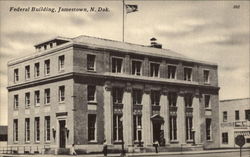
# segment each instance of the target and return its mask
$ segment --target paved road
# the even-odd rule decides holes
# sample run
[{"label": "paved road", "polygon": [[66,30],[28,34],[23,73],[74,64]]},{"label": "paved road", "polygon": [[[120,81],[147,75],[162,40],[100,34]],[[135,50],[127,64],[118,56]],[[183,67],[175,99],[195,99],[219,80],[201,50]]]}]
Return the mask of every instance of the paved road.
[{"label": "paved road", "polygon": [[[193,154],[177,155],[153,155],[157,157],[157,156],[160,157],[240,157],[240,152],[228,152],[224,153],[217,153],[201,154]],[[249,152],[245,151],[243,152],[242,153],[242,157],[250,157],[250,150]]]}]

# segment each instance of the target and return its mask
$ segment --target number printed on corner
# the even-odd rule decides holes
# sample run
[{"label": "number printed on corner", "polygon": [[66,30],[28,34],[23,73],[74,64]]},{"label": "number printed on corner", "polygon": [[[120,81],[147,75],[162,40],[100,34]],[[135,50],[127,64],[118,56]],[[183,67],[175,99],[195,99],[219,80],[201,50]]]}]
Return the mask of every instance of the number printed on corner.
[{"label": "number printed on corner", "polygon": [[233,9],[240,9],[240,5],[233,5]]}]

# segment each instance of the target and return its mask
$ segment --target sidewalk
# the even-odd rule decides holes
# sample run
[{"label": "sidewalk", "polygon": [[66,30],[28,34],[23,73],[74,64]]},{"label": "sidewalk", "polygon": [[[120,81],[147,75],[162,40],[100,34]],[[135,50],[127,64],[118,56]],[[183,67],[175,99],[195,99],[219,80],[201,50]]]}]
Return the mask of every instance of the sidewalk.
[{"label": "sidewalk", "polygon": [[[218,150],[210,150],[196,151],[192,151],[174,152],[159,152],[158,155],[170,155],[193,154],[202,154],[219,153],[232,152],[236,152],[240,150],[238,149],[220,149]],[[72,155],[37,155],[32,154],[30,155],[27,154],[23,155],[24,154],[20,155],[4,154],[0,154],[0,157],[27,157],[25,156],[32,157],[32,156],[39,157],[72,157]],[[149,152],[147,153],[126,153],[126,156],[153,156],[157,154],[153,152]],[[85,154],[83,155],[77,155],[77,157],[103,157],[103,154]],[[118,153],[114,154],[108,154],[108,157],[120,157],[120,154],[116,154]],[[250,151],[250,149],[242,149],[242,151]]]}]

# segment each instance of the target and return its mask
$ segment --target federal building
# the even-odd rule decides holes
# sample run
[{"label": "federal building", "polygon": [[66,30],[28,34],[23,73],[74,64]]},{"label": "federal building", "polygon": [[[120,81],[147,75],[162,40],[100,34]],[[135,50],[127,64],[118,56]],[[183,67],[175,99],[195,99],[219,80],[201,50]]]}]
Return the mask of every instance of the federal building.
[{"label": "federal building", "polygon": [[18,152],[39,153],[43,151],[52,151],[57,152],[75,145],[76,150],[89,152],[102,150],[104,139],[110,149],[121,148],[122,142],[127,151],[132,152],[137,148],[148,150],[153,147],[153,142],[158,141],[162,148],[218,148],[220,144],[219,109],[217,64],[193,59],[168,49],[163,49],[161,44],[157,42],[155,38],[151,39],[148,45],[140,45],[92,37],[82,35],[74,38],[58,37],[36,44],[34,54],[8,61],[8,74],[9,78],[8,88],[8,135],[8,145],[13,147]]}]

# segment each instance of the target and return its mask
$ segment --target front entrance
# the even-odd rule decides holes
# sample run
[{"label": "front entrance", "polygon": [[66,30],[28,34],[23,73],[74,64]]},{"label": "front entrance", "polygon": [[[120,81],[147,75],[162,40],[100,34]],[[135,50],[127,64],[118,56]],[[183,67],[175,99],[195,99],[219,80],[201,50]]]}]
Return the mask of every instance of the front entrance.
[{"label": "front entrance", "polygon": [[59,147],[61,148],[65,148],[66,144],[66,131],[65,133],[66,127],[65,129],[66,121],[64,120],[59,120]]},{"label": "front entrance", "polygon": [[164,126],[164,121],[162,117],[158,115],[155,115],[151,117],[153,129],[153,142],[158,141],[160,146],[164,146],[165,144],[164,134],[164,130],[162,128],[163,124]]},{"label": "front entrance", "polygon": [[153,141],[158,141],[159,143],[160,139],[161,125],[160,123],[159,123],[153,123]]}]

